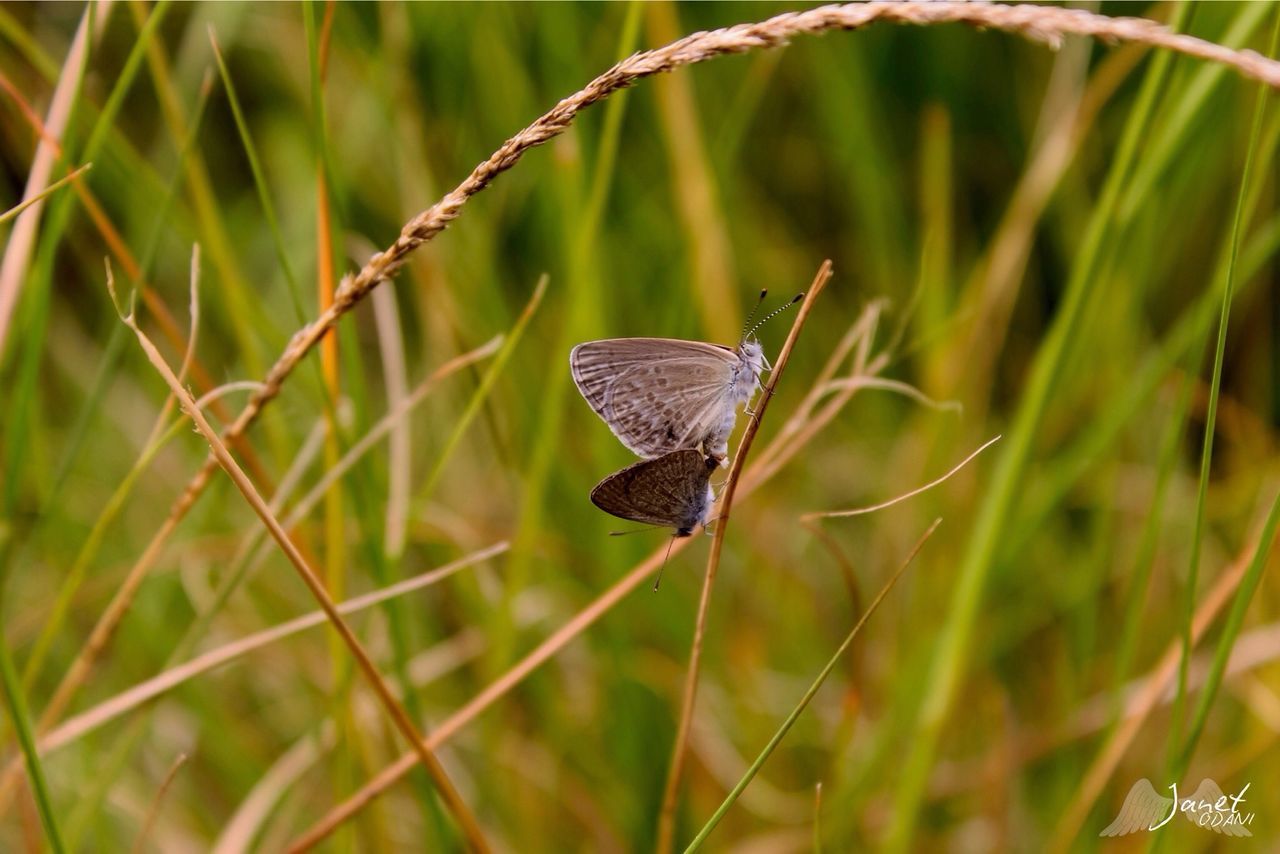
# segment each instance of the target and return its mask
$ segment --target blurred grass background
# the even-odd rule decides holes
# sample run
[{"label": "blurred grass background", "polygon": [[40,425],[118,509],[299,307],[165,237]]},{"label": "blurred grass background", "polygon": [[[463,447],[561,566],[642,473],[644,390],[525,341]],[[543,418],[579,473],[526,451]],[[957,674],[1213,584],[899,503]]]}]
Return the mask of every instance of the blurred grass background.
[{"label": "blurred grass background", "polygon": [[[398,383],[414,387],[446,360],[511,330],[545,272],[548,289],[506,362],[482,361],[445,380],[408,419],[407,445],[365,455],[295,535],[344,597],[383,587],[504,539],[512,552],[352,620],[390,677],[441,670],[405,698],[426,728],[451,713],[662,542],[662,534],[608,538],[619,525],[587,502],[589,489],[631,459],[571,387],[566,351],[580,340],[636,334],[733,342],[759,288],[790,298],[829,256],[837,273],[808,324],[762,430],[770,438],[866,305],[888,300],[877,348],[893,345],[885,375],[963,409],[934,409],[886,391],[865,391],[765,488],[736,506],[714,599],[677,838],[687,841],[712,812],[933,517],[944,524],[712,839],[716,850],[809,850],[815,841],[815,784],[823,784],[818,834],[835,852],[887,843],[924,850],[1036,850],[1056,839],[1077,850],[1144,848],[1151,839],[1097,840],[1139,777],[1163,791],[1200,692],[1152,712],[1076,830],[1060,828],[1119,713],[1124,685],[1151,670],[1234,559],[1248,560],[1277,487],[1280,416],[1275,191],[1280,114],[1267,102],[1239,229],[1234,225],[1257,90],[1220,66],[1071,38],[1059,52],[1005,33],[879,25],[680,69],[616,95],[494,182],[390,284],[341,322],[332,372],[313,353],[248,436],[269,495],[318,425],[333,424],[330,449],[303,470],[306,487],[385,415]],[[167,390],[121,327],[103,286],[102,257],[169,309],[185,339],[191,244],[203,249],[198,361],[208,384],[261,379],[293,333],[315,315],[326,246],[339,273],[355,269],[511,135],[629,52],[790,8],[779,4],[295,4],[123,4],[98,10],[56,177],[82,162],[100,217],[70,188],[49,197],[0,364],[5,639],[35,718],[208,448],[184,425],[103,517],[143,450]],[[273,799],[247,840],[257,850],[276,850],[404,750],[337,647],[318,629],[254,652],[46,756],[49,797],[71,848],[111,851],[133,843],[177,754],[188,753],[158,808],[148,844],[165,851],[207,848],[265,785]],[[505,850],[649,850],[678,713],[706,542],[674,557],[658,594],[643,586],[446,746],[443,761],[495,840]],[[172,664],[314,609],[276,550],[203,620],[259,522],[219,471],[143,586],[72,712],[113,696]],[[1276,584],[1263,575],[1235,649],[1249,660],[1222,685],[1179,790],[1212,776],[1230,794],[1249,783],[1253,844],[1174,824],[1160,838],[1165,851],[1221,850],[1280,841],[1280,680]],[[84,6],[9,3],[1,7],[0,209],[19,203],[39,138],[15,94],[44,117]],[[455,849],[460,841],[418,770],[332,839],[333,850]],[[1273,4],[1101,4],[1102,13],[1148,15],[1210,40],[1266,52],[1277,11]],[[1219,305],[1234,235],[1240,243],[1201,537],[1195,531]],[[821,539],[797,522],[802,513],[877,503],[936,477],[993,434],[1007,438],[946,485],[878,514],[823,522]],[[0,848],[40,848],[40,824],[25,790],[0,818]],[[101,222],[109,221],[139,268],[130,274]],[[763,329],[766,353],[777,353],[786,319]],[[142,321],[180,362],[150,307]],[[1223,632],[1219,615],[1200,648],[1212,652]],[[4,758],[20,755],[7,719]]]}]

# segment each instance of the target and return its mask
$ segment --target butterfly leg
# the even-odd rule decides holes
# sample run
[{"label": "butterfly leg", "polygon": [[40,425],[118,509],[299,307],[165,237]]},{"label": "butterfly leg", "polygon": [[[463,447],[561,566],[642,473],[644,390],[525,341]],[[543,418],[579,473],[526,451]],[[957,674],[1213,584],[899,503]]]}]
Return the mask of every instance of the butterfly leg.
[{"label": "butterfly leg", "polygon": [[754,421],[758,421],[758,413],[765,400],[771,398],[773,391],[769,386],[763,386],[760,403],[755,406],[749,404],[743,408],[744,413]]}]

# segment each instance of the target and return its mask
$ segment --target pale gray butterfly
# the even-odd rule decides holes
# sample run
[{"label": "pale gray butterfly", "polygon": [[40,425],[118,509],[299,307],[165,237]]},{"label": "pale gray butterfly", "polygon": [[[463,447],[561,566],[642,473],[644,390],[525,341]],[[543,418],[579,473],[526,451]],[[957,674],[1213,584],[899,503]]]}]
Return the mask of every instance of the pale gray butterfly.
[{"label": "pale gray butterfly", "polygon": [[706,524],[715,496],[709,482],[711,473],[717,466],[717,462],[694,449],[681,449],[654,458],[637,462],[607,477],[594,487],[590,495],[591,501],[599,508],[617,517],[646,524],[676,528],[675,537],[689,537],[695,527]]},{"label": "pale gray butterfly", "polygon": [[727,466],[727,441],[735,425],[739,405],[748,405],[761,386],[760,375],[771,368],[753,334],[758,327],[788,306],[784,306],[747,330],[736,348],[703,342],[660,338],[625,338],[598,340],[577,345],[570,353],[571,374],[581,394],[625,446],[640,457],[651,458],[679,449],[701,448],[705,454]]}]

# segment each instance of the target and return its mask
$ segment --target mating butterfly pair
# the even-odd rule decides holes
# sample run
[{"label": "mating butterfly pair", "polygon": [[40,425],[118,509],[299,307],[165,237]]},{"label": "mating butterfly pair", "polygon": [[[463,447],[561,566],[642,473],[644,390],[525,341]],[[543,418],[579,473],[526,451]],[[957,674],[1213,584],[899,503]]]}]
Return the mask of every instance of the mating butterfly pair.
[{"label": "mating butterfly pair", "polygon": [[619,518],[676,529],[676,536],[688,536],[695,527],[705,524],[715,497],[708,480],[718,466],[727,464],[727,444],[741,405],[748,405],[760,387],[760,374],[770,369],[760,344],[752,337],[759,324],[749,328],[736,348],[702,342],[659,338],[623,338],[587,342],[574,347],[570,354],[570,371],[581,394],[627,448],[644,459],[605,478],[590,493],[594,505]]}]

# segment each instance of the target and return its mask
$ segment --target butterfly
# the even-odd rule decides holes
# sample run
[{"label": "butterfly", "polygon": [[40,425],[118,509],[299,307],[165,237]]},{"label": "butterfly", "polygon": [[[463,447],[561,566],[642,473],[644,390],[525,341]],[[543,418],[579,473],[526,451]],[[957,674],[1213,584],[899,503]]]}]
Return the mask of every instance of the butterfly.
[{"label": "butterfly", "polygon": [[699,448],[723,465],[727,463],[727,442],[736,422],[738,407],[749,404],[761,386],[760,375],[771,368],[753,334],[758,327],[779,312],[781,308],[747,331],[736,348],[704,342],[661,338],[623,338],[592,341],[575,346],[570,353],[570,371],[581,394],[627,448],[643,458],[654,458],[677,449]]},{"label": "butterfly", "polygon": [[608,476],[593,488],[589,499],[599,508],[617,517],[646,524],[676,528],[675,537],[690,536],[694,528],[706,524],[715,496],[710,484],[710,475],[718,466],[718,460],[706,457],[697,449],[681,449],[634,463]]}]

